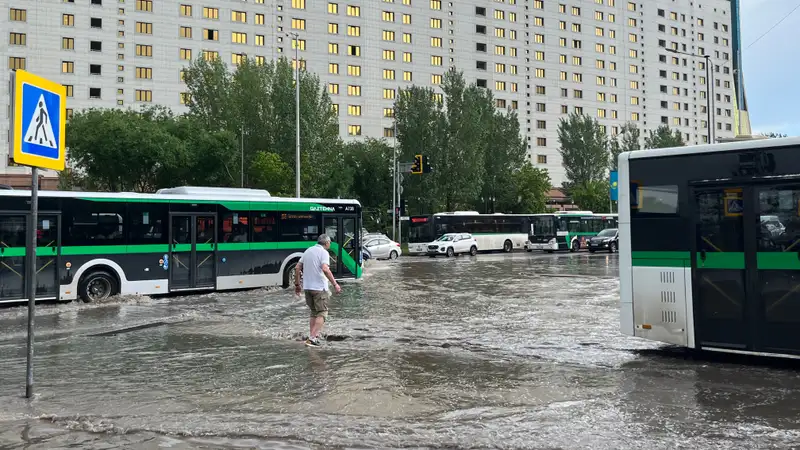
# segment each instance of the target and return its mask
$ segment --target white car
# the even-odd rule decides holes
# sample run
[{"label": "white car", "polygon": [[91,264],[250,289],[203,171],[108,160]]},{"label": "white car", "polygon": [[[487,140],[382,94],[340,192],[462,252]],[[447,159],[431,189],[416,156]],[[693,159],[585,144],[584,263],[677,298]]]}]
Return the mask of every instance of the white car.
[{"label": "white car", "polygon": [[475,238],[470,233],[447,233],[427,245],[427,255],[433,257],[440,255],[451,257],[457,254],[469,254],[473,256],[477,254],[478,250],[478,244]]},{"label": "white car", "polygon": [[402,250],[400,244],[385,237],[377,237],[375,238],[369,238],[365,241],[364,246],[366,249],[374,259],[395,259],[402,255]]}]

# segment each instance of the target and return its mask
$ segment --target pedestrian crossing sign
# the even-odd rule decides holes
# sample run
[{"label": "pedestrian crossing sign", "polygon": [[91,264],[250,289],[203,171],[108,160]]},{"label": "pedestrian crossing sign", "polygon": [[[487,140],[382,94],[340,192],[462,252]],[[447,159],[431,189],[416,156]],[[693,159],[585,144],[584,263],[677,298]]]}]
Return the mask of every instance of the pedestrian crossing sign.
[{"label": "pedestrian crossing sign", "polygon": [[23,70],[17,70],[13,73],[11,138],[12,146],[12,157],[15,163],[35,167],[60,171],[64,170],[65,160],[66,88],[62,85],[40,77]]}]

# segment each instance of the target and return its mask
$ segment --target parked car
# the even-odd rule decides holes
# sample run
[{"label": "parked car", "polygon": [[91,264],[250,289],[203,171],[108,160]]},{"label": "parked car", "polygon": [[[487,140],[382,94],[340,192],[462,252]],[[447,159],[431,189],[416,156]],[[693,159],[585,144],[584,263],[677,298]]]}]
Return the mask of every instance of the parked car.
[{"label": "parked car", "polygon": [[589,252],[592,253],[599,250],[606,250],[614,254],[618,248],[618,228],[608,228],[610,229],[605,229],[589,239],[588,244]]},{"label": "parked car", "polygon": [[469,233],[447,233],[427,245],[427,255],[434,258],[438,255],[443,255],[450,257],[459,254],[468,254],[475,256],[478,251],[478,244],[475,238]]},{"label": "parked car", "polygon": [[370,254],[373,259],[395,259],[402,255],[402,250],[400,244],[385,237],[375,237],[371,238],[365,238],[364,247]]}]

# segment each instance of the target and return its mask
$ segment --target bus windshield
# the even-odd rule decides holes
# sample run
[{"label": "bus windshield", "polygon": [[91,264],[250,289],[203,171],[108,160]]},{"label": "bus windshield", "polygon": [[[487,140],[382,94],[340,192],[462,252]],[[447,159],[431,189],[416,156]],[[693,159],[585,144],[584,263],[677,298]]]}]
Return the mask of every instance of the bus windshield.
[{"label": "bus windshield", "polygon": [[412,217],[409,226],[409,242],[430,242],[434,240],[436,236],[434,234],[432,228],[432,222],[426,217]]},{"label": "bus windshield", "polygon": [[556,232],[555,221],[553,216],[543,216],[539,217],[533,217],[531,221],[531,229],[532,235],[537,236],[555,236]]}]

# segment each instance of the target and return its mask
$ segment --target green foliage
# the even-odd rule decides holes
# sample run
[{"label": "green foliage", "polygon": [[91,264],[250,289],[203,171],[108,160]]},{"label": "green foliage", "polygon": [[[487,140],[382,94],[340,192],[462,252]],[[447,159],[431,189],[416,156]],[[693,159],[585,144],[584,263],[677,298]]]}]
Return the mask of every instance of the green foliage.
[{"label": "green foliage", "polygon": [[364,227],[370,230],[380,229],[391,223],[386,211],[391,204],[392,192],[392,177],[389,169],[392,163],[392,155],[393,149],[385,140],[367,139],[362,141],[355,141],[348,143],[345,147],[344,164],[351,170],[352,178],[351,192],[365,207],[362,213]]},{"label": "green foliage", "polygon": [[679,130],[672,130],[666,125],[661,125],[654,131],[650,130],[645,138],[644,146],[648,149],[659,148],[665,148],[676,147],[685,145]]},{"label": "green foliage", "polygon": [[276,153],[262,151],[257,153],[252,163],[252,187],[265,189],[269,191],[271,195],[281,197],[290,197],[294,195],[295,187],[295,174],[291,167]]},{"label": "green foliage", "polygon": [[[466,84],[462,72],[451,70],[445,74],[441,87],[442,95],[433,89],[414,86],[400,90],[394,108],[398,133],[400,161],[411,161],[416,154],[426,154],[434,172],[420,176],[404,174],[404,196],[409,199],[410,214],[417,214],[475,208],[485,211],[531,212],[519,209],[537,204],[535,199],[543,198],[551,186],[535,182],[515,182],[515,171],[520,170],[521,181],[539,178],[524,178],[534,173],[523,166],[525,159],[525,141],[521,138],[518,118],[515,112],[498,112],[490,91]],[[522,192],[521,189],[538,189],[538,192]]]},{"label": "green foliage", "polygon": [[593,180],[588,182],[575,185],[570,192],[573,202],[578,205],[581,210],[586,210],[598,212],[601,211],[607,211],[609,207],[609,188],[607,180]]},{"label": "green foliage", "polygon": [[[253,160],[263,152],[276,154],[292,169],[296,164],[296,98],[294,69],[286,57],[258,65],[253,58],[245,60],[232,71],[219,59],[208,61],[198,57],[184,73],[189,97],[187,103],[189,114],[211,129],[223,129],[240,137],[244,134],[245,184],[250,186],[252,181],[264,179],[258,172]],[[335,196],[345,194],[348,189],[348,183],[337,178],[336,171],[340,170],[342,144],[338,130],[338,118],[332,108],[330,97],[317,76],[300,69],[300,100],[301,192],[303,196]]]},{"label": "green foliage", "polygon": [[69,183],[88,189],[97,190],[151,192],[160,188],[184,184],[195,184],[198,179],[212,180],[218,185],[230,185],[233,181],[230,171],[236,140],[225,131],[209,131],[202,125],[189,118],[173,116],[168,110],[156,107],[140,111],[113,109],[106,110],[92,109],[76,113],[69,122],[66,139],[70,152],[71,165],[75,168]]},{"label": "green foliage", "polygon": [[500,211],[510,213],[515,212],[534,213],[542,213],[547,211],[546,204],[548,191],[552,188],[551,180],[546,169],[534,167],[529,161],[525,161],[520,169],[515,171],[511,177],[511,182],[508,191],[500,193],[499,202],[498,202],[501,207]]},{"label": "green foliage", "polygon": [[611,170],[617,170],[618,166],[618,157],[620,153],[634,151],[641,149],[640,139],[642,134],[634,122],[628,122],[622,126],[619,135],[612,137],[609,141],[609,148],[610,158],[609,165]]},{"label": "green foliage", "polygon": [[593,181],[605,181],[609,164],[609,153],[606,136],[597,120],[586,115],[580,115],[574,112],[566,118],[560,119],[557,132],[560,144],[559,152],[561,156],[567,179],[563,186],[569,191],[573,186],[586,186]]}]

